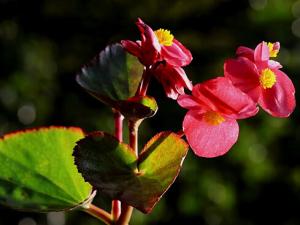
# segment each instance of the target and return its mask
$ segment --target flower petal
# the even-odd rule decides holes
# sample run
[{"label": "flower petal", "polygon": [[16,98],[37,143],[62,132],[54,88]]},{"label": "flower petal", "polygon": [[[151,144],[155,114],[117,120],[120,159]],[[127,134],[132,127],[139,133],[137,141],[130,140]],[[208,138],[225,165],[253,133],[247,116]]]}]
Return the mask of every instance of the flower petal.
[{"label": "flower petal", "polygon": [[209,158],[220,156],[228,152],[231,147],[236,143],[238,136],[239,132],[239,128],[238,123],[234,120],[228,119],[222,123],[218,125],[211,125],[204,121],[203,116],[199,115],[197,111],[190,110],[186,115],[183,122],[183,129],[189,144],[196,155]]},{"label": "flower petal", "polygon": [[142,45],[143,45],[147,48],[153,48],[157,51],[160,51],[161,49],[161,47],[157,38],[154,32],[151,27],[146,24],[139,18],[138,17],[138,22],[137,20],[136,24],[141,33],[141,37]]},{"label": "flower petal", "polygon": [[273,69],[273,70],[282,68],[282,65],[278,62],[273,60],[269,60],[268,63],[268,68]]},{"label": "flower petal", "polygon": [[131,54],[139,58],[140,56],[140,52],[141,50],[139,44],[135,42],[128,40],[122,40],[121,43],[123,47],[124,48]]},{"label": "flower petal", "polygon": [[202,112],[203,113],[207,110],[202,109],[201,106],[195,97],[190,95],[184,94],[185,95],[180,95],[177,100],[177,103],[182,107],[191,110],[198,110],[198,112]]},{"label": "flower petal", "polygon": [[259,74],[255,65],[255,64],[248,59],[243,57],[240,57],[236,59],[229,59],[225,61],[224,66],[224,76],[228,78],[232,81],[233,85],[235,86],[248,95],[253,99],[253,101],[257,102],[260,95],[259,80]]},{"label": "flower petal", "polygon": [[159,61],[160,55],[161,47],[157,38],[154,32],[151,28],[151,27],[146,24],[139,18],[137,22],[136,23],[141,34],[141,49],[140,60],[143,64],[147,66],[151,65],[157,61],[158,59]]},{"label": "flower petal", "polygon": [[219,78],[212,79],[202,83],[194,86],[192,94],[202,105],[206,105],[210,110],[220,113],[228,117],[236,119],[247,118],[256,114],[257,110],[256,103],[248,96],[239,89],[235,87],[229,79],[225,77],[217,77]]},{"label": "flower petal", "polygon": [[294,110],[296,102],[295,99],[295,89],[293,84],[286,74],[279,70],[274,70],[276,71],[272,71],[276,74],[276,80],[277,80],[275,84],[272,88],[268,89],[264,89],[261,96],[259,100],[259,103],[263,109],[273,116],[276,117],[288,117]]},{"label": "flower petal", "polygon": [[174,71],[174,75],[177,81],[178,81],[178,85],[181,87],[183,87],[187,88],[191,91],[193,88],[192,82],[189,80],[184,70],[180,67],[174,67],[172,68],[176,71]]},{"label": "flower petal", "polygon": [[250,61],[254,62],[254,50],[250,48],[242,46],[240,46],[236,51],[236,55],[240,57],[244,57],[249,59]]},{"label": "flower petal", "polygon": [[188,78],[187,77],[184,71],[181,67],[175,67],[167,63],[163,64],[161,64],[153,71],[154,75],[158,81],[162,84],[166,93],[168,97],[176,100],[178,96],[179,95],[184,94],[184,88],[192,89],[192,85]]},{"label": "flower petal", "polygon": [[170,46],[162,46],[161,53],[162,58],[168,62],[170,64],[174,66],[180,67],[188,65],[192,60],[193,59],[192,56],[191,52],[181,44],[178,40],[174,39],[173,40],[173,44]]},{"label": "flower petal", "polygon": [[255,48],[254,53],[254,58],[255,62],[268,61],[269,59],[269,49],[266,42],[262,41],[264,42],[262,42]]},{"label": "flower petal", "polygon": [[273,46],[273,50],[275,50],[279,52],[280,48],[280,42],[275,42]]}]

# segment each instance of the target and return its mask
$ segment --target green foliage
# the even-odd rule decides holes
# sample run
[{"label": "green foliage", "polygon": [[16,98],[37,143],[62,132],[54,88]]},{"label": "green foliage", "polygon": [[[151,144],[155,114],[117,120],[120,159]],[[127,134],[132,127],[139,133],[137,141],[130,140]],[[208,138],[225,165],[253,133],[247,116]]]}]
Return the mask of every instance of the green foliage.
[{"label": "green foliage", "polygon": [[[300,19],[300,6],[297,0],[269,0],[230,1],[218,0],[165,1],[151,0],[140,1],[116,0],[109,1],[55,0],[42,0],[38,2],[17,1],[1,1],[2,17],[0,24],[1,71],[0,86],[0,134],[26,127],[16,119],[16,113],[23,104],[32,104],[36,110],[36,120],[28,126],[39,126],[56,123],[77,125],[88,130],[102,130],[113,132],[113,122],[110,110],[87,96],[74,82],[74,72],[100,48],[122,39],[139,39],[139,33],[133,24],[138,16],[156,29],[161,28],[170,29],[173,34],[192,51],[195,58],[191,66],[185,68],[189,77],[195,84],[216,75],[222,75],[224,59],[235,56],[236,47],[242,45],[253,47],[260,41],[280,41],[282,45],[278,60],[295,83],[297,89],[299,85],[300,57],[299,38],[292,33],[293,22]],[[211,160],[196,158],[192,153],[186,158],[178,181],[153,210],[150,216],[139,213],[136,209],[130,225],[171,224],[189,224],[220,225],[299,224],[300,181],[299,155],[300,131],[299,109],[290,118],[279,121],[285,126],[276,126],[278,120],[265,116],[262,111],[259,117],[239,122],[241,126],[239,142],[226,156]],[[142,123],[140,133],[144,140],[160,130],[164,130],[173,127],[175,131],[180,129],[184,112],[176,103],[166,99],[162,88],[151,82],[149,93],[156,98],[161,109],[155,117]],[[39,224],[45,224],[47,214],[29,214],[1,208],[0,224],[18,224],[23,217],[31,217]],[[72,211],[66,214],[66,225],[96,225],[100,222],[86,214]],[[222,202],[224,198],[223,193],[228,198],[233,195],[233,203]],[[99,193],[94,201],[103,207]],[[231,194],[221,189],[220,184],[226,190],[232,188]],[[40,26],[36,21],[43,21],[44,26]],[[108,210],[112,202],[108,201]],[[255,2],[259,7],[252,7]]]},{"label": "green foliage", "polygon": [[151,117],[155,115],[158,109],[158,106],[156,101],[154,97],[148,96],[138,96],[131,98],[126,101],[120,101],[118,104],[116,108],[126,117],[130,119],[139,119]]},{"label": "green foliage", "polygon": [[124,48],[119,44],[115,44],[107,47],[88,65],[84,66],[81,71],[77,76],[77,81],[79,84],[81,86],[91,94],[104,103],[110,105],[115,106],[116,102],[121,100],[125,100],[134,95],[138,87],[143,71],[143,67],[136,58],[125,52]]},{"label": "green foliage", "polygon": [[134,152],[128,145],[121,143],[114,137],[103,132],[94,132],[78,142],[74,152],[76,165],[87,181],[100,190],[100,193],[108,196],[113,199],[118,199],[136,208],[145,213],[149,213],[161,197],[174,181],[180,171],[182,163],[187,153],[188,145],[176,134],[169,132],[162,132],[153,137],[145,146],[138,158],[136,157]]},{"label": "green foliage", "polygon": [[91,192],[91,186],[85,182],[77,170],[72,155],[72,151],[76,141],[84,137],[82,130],[78,128],[51,127],[32,130],[22,131],[10,134],[4,136],[0,143],[0,203],[16,209],[28,211],[55,211],[64,210],[76,207],[88,199]]}]

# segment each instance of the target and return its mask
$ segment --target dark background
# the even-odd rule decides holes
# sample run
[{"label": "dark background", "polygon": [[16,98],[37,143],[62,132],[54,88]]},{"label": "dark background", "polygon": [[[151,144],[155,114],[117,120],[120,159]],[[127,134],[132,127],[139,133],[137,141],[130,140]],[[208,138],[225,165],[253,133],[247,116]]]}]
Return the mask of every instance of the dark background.
[{"label": "dark background", "polygon": [[[185,69],[194,84],[222,74],[224,59],[234,56],[235,50],[240,44],[254,48],[261,41],[280,41],[282,47],[278,59],[284,67],[283,69],[293,81],[297,91],[299,87],[300,51],[300,1],[292,0],[149,0],[142,1],[118,0],[44,0],[33,1],[0,0],[0,131],[1,135],[14,130],[49,125],[79,126],[88,131],[99,130],[112,131],[112,116],[109,109],[90,96],[77,85],[74,78],[82,65],[87,62],[108,44],[124,39],[139,39],[139,34],[135,25],[136,18],[140,17],[154,29],[167,28],[186,46],[192,51],[195,60]],[[280,119],[272,118],[261,110],[257,117],[240,121],[240,137],[238,142],[229,153],[222,157],[211,159],[198,158],[190,151],[179,177],[150,215],[145,215],[135,211],[131,225],[166,224],[242,225],[295,225],[300,224],[300,152],[298,148],[300,140],[299,111],[297,107],[289,119]],[[176,102],[166,98],[161,86],[154,80],[150,87],[150,94],[156,97],[160,107],[156,116],[144,122],[141,128],[141,144],[153,135],[162,130],[180,130],[181,124],[185,111],[178,106]],[[0,224],[37,225],[87,225],[102,223],[80,212],[41,214],[23,213],[0,207]],[[104,206],[108,203],[100,197],[95,201]]]}]

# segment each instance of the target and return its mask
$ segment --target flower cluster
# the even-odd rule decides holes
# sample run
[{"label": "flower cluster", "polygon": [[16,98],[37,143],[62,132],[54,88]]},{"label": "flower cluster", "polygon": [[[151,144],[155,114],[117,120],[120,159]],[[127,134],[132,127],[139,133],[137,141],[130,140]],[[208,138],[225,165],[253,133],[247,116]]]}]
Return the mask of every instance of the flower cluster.
[{"label": "flower cluster", "polygon": [[[224,75],[193,86],[187,77],[182,67],[188,65],[192,59],[191,53],[178,41],[174,37],[168,30],[161,29],[154,31],[139,18],[137,24],[141,34],[141,40],[135,42],[127,40],[122,41],[123,47],[130,53],[137,57],[144,66],[146,72],[157,79],[163,86],[167,96],[173,99],[177,99],[178,104],[182,107],[188,110],[183,122],[183,131],[192,149],[196,155],[203,157],[216,157],[225,154],[233,145],[237,140],[239,132],[239,127],[236,120],[248,118],[257,114],[259,104],[266,112],[275,117],[288,117],[293,111],[295,107],[295,89],[292,82],[285,73],[280,70],[282,67],[280,63],[269,58],[275,58],[279,52],[280,46],[279,42],[273,43],[261,42],[254,50],[247,47],[239,47],[236,52],[237,58],[226,60],[224,64]],[[184,94],[184,87],[192,91],[191,95]]]},{"label": "flower cluster", "polygon": [[282,67],[279,62],[269,59],[277,56],[280,48],[279,42],[271,43],[262,42],[253,50],[246,47],[239,47],[236,52],[238,57],[235,59],[230,59],[225,62],[224,67],[224,73],[233,83],[237,87],[247,94],[267,112],[274,117],[288,117],[293,111],[295,107],[295,89],[291,81],[285,73],[280,70]]},{"label": "flower cluster", "polygon": [[192,84],[182,67],[188,65],[192,60],[192,53],[187,49],[177,40],[174,37],[169,30],[161,29],[154,31],[139,18],[136,24],[141,34],[141,40],[135,42],[128,40],[123,40],[121,43],[126,50],[138,58],[145,67],[145,74],[153,75],[163,86],[167,96],[176,100],[179,94],[184,94],[184,88],[192,89]]}]

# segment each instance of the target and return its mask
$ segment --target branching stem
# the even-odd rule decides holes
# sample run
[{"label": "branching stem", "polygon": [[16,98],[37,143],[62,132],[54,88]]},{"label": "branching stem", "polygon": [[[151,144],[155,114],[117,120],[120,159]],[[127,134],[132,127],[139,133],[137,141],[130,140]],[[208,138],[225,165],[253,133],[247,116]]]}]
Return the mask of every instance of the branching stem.
[{"label": "branching stem", "polygon": [[[128,124],[129,132],[129,141],[130,147],[134,150],[137,157],[138,157],[138,128],[140,124],[140,121],[135,121],[129,120]],[[128,205],[124,203],[122,203],[122,211],[118,221],[117,221],[116,225],[128,225],[133,211],[133,207]]]},{"label": "branching stem", "polygon": [[92,204],[90,204],[89,207],[90,208],[84,209],[84,211],[93,216],[99,219],[104,222],[104,223],[108,225],[112,225],[113,223],[112,217],[111,214],[110,214],[104,210]]},{"label": "branching stem", "polygon": [[[120,142],[123,141],[123,122],[124,118],[122,114],[118,111],[114,109],[113,110],[114,116],[115,132],[115,136]],[[121,202],[118,200],[112,200],[111,214],[112,216],[113,221],[117,221],[119,219],[121,212]]]},{"label": "branching stem", "polygon": [[139,87],[136,94],[138,96],[145,96],[147,92],[148,88],[151,78],[151,71],[149,67],[145,67]]}]

